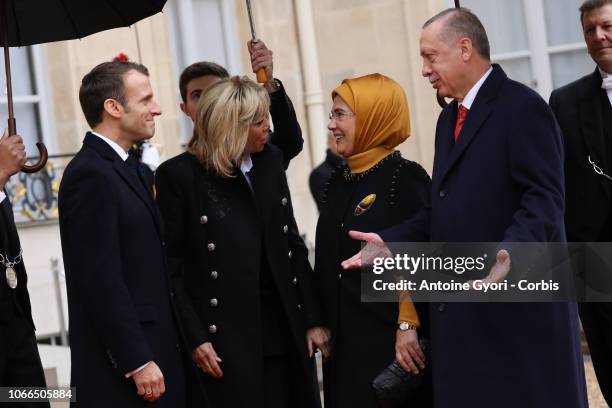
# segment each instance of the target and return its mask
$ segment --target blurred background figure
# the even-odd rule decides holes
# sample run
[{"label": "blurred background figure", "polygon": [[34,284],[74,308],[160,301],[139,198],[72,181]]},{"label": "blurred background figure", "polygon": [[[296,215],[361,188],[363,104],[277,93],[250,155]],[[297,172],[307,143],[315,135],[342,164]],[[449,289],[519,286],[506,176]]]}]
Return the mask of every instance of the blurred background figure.
[{"label": "blurred background figure", "polygon": [[345,160],[337,154],[334,134],[330,132],[327,139],[327,147],[325,160],[311,171],[309,178],[309,185],[310,191],[317,205],[318,210],[320,212],[324,201],[323,196],[325,189],[325,184],[329,179],[333,171],[346,164]]}]

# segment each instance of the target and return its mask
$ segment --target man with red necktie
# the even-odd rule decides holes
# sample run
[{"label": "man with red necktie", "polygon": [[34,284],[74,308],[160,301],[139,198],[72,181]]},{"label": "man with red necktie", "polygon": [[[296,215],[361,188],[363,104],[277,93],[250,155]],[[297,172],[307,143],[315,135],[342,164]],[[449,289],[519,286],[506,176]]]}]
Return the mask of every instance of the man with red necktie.
[{"label": "man with red necktie", "polygon": [[[490,51],[486,31],[476,16],[467,9],[447,9],[425,22],[420,41],[423,64],[422,73],[442,97],[454,99],[440,114],[436,129],[434,162],[432,176],[431,206],[424,208],[413,218],[379,233],[350,232],[353,238],[373,243],[392,242],[490,242],[498,244],[497,262],[486,279],[501,282],[513,268],[520,270],[515,242],[564,242],[565,238],[564,219],[563,145],[560,133],[551,110],[543,99],[531,89],[508,78],[500,66],[490,62]],[[583,362],[580,350],[577,309],[575,303],[430,303],[431,367],[435,408],[469,407],[474,408],[554,407],[581,408],[587,406]],[[342,263],[345,268],[358,268],[362,265],[361,252]]]}]

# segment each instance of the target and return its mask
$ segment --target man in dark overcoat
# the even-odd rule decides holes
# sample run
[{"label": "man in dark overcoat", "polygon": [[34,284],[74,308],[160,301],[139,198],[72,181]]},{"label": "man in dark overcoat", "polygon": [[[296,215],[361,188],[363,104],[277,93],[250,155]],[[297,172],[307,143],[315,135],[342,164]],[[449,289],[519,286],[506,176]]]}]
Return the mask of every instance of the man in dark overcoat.
[{"label": "man in dark overcoat", "polygon": [[[435,16],[424,25],[420,40],[423,63],[422,73],[441,96],[454,99],[440,114],[436,129],[431,205],[410,220],[377,234],[352,233],[356,239],[377,242],[431,241],[436,242],[499,242],[498,264],[494,268],[507,274],[512,264],[514,242],[553,242],[565,240],[564,223],[563,144],[553,114],[541,97],[525,86],[509,79],[499,65],[491,65],[488,39],[484,28],[476,16],[466,9],[448,9]],[[457,407],[587,407],[587,401],[575,303],[542,303],[434,303],[430,305],[431,363],[435,408]],[[359,267],[361,262],[359,254],[343,263],[345,267]]]},{"label": "man in dark overcoat", "polygon": [[92,131],[87,133],[81,149],[65,170],[59,192],[60,229],[65,267],[70,323],[71,362],[71,385],[78,389],[77,403],[83,407],[145,407],[154,401],[157,407],[179,408],[185,405],[183,369],[163,246],[161,222],[153,199],[138,171],[136,161],[128,155],[129,148],[140,140],[152,138],[155,128],[155,116],[162,113],[152,91],[147,70],[143,65],[127,62],[106,62],[97,66],[83,78],[79,95],[83,111]]},{"label": "man in dark overcoat", "polygon": [[[612,163],[612,0],[587,0],[580,9],[583,32],[588,51],[597,65],[594,72],[554,91],[550,99],[550,105],[560,125],[565,144],[566,209],[565,218],[568,242],[612,242],[612,178],[610,178]],[[598,302],[580,303],[580,315],[597,377],[602,393],[608,404],[612,404],[612,303]],[[609,283],[612,271],[603,271]]]},{"label": "man in dark overcoat", "polygon": [[[25,147],[19,135],[8,136],[4,135],[0,140],[0,296],[0,387],[44,387],[46,383],[37,346],[29,296],[27,288],[27,276],[23,260],[23,256],[10,202],[4,189],[10,177],[20,171],[25,161]],[[49,403],[39,403],[35,406],[48,407]]]}]

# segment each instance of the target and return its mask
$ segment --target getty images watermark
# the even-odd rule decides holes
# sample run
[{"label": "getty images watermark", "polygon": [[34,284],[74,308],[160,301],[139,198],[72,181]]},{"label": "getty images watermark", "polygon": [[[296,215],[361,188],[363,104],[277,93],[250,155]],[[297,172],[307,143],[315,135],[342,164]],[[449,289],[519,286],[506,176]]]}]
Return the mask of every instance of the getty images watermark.
[{"label": "getty images watermark", "polygon": [[413,301],[462,302],[555,302],[571,301],[612,302],[612,243],[388,243],[384,245],[369,245],[364,247],[363,259],[367,264],[361,271],[362,302],[395,302],[407,292]]}]

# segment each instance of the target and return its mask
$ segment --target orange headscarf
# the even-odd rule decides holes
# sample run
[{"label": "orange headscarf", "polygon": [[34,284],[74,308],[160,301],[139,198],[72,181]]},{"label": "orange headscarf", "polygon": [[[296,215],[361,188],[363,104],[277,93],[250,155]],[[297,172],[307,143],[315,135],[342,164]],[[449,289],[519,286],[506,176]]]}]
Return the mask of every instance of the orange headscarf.
[{"label": "orange headscarf", "polygon": [[372,167],[385,157],[393,152],[395,147],[408,138],[410,134],[410,128],[409,109],[406,95],[400,85],[391,79],[383,75],[376,73],[353,79],[345,79],[342,84],[333,90],[332,99],[337,95],[341,97],[354,113],[356,122],[353,154],[347,160],[351,173],[361,173]]}]

